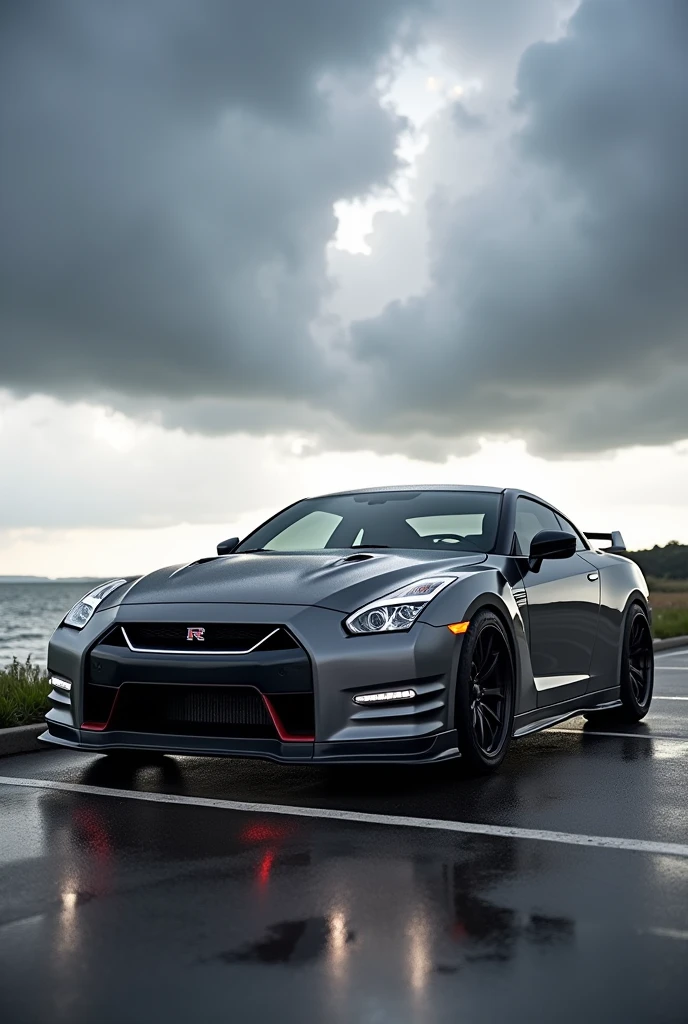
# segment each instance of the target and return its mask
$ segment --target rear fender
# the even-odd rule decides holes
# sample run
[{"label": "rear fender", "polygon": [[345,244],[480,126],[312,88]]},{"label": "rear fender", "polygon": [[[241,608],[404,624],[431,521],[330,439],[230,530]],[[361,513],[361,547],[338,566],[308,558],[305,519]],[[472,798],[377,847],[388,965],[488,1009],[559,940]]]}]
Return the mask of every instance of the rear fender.
[{"label": "rear fender", "polygon": [[649,617],[648,588],[641,571],[635,563],[621,556],[586,550],[584,559],[600,571],[601,589],[600,615],[598,622],[598,634],[593,655],[588,692],[611,688],[618,686],[621,661],[623,631],[629,607],[634,602],[640,603]]}]

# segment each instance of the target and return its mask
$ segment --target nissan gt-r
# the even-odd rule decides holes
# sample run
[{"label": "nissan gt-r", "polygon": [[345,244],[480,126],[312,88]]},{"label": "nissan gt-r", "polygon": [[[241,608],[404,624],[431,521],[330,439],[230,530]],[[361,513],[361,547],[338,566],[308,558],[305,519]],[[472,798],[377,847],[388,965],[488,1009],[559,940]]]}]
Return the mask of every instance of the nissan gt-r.
[{"label": "nissan gt-r", "polygon": [[486,772],[501,764],[512,740],[576,716],[637,722],[649,711],[653,685],[653,655],[647,585],[639,568],[624,555],[621,534],[583,533],[563,514],[542,499],[518,489],[440,485],[372,488],[300,500],[272,517],[242,541],[234,537],[218,545],[218,554],[137,577],[112,580],[87,593],[68,613],[49,642],[48,665],[52,686],[45,741],[86,751],[223,755],[302,763],[427,762],[459,758],[470,771]]}]

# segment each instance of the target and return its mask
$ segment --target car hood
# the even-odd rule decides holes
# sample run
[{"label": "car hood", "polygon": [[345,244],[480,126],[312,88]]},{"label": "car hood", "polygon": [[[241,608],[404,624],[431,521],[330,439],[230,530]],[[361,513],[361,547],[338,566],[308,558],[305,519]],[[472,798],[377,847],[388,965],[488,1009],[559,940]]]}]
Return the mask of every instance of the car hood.
[{"label": "car hood", "polygon": [[344,612],[353,611],[363,604],[424,576],[465,571],[486,561],[487,555],[478,552],[451,556],[446,553],[404,550],[354,553],[348,550],[301,554],[265,552],[236,554],[204,560],[181,567],[167,567],[142,578],[122,596],[121,605],[192,603],[265,604],[321,606]]}]

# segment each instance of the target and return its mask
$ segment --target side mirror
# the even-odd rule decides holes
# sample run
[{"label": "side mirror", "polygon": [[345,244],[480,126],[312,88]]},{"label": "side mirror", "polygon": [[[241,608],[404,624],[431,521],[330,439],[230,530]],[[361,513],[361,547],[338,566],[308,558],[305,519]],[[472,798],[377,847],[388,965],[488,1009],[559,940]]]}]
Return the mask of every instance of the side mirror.
[{"label": "side mirror", "polygon": [[232,553],[238,545],[240,541],[240,537],[234,537],[220,542],[217,546],[217,555],[226,555]]},{"label": "side mirror", "polygon": [[572,534],[562,531],[550,531],[544,530],[537,533],[531,542],[529,557],[529,567],[531,571],[538,572],[543,559],[562,559],[571,557],[575,554],[577,543],[576,537]]}]

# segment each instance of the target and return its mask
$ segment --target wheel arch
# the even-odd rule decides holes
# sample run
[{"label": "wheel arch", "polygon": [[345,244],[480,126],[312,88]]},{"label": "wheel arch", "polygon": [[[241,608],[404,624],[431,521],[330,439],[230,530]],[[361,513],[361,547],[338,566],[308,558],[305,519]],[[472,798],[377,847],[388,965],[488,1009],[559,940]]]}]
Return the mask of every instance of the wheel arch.
[{"label": "wheel arch", "polygon": [[619,633],[619,640],[617,654],[617,666],[616,679],[619,680],[621,676],[623,649],[627,618],[633,605],[639,605],[646,614],[651,629],[652,627],[652,619],[651,608],[646,597],[640,590],[634,589],[629,593],[621,614],[621,625]]},{"label": "wheel arch", "polygon": [[495,595],[491,594],[487,594],[482,597],[476,599],[467,611],[467,618],[470,622],[479,611],[486,610],[493,612],[499,618],[506,630],[510,646],[512,657],[516,660],[516,647],[513,620],[507,606]]},{"label": "wheel arch", "polygon": [[[513,739],[514,719],[518,706],[520,691],[520,668],[517,653],[518,648],[511,615],[507,604],[498,595],[487,593],[475,598],[466,610],[466,617],[472,625],[481,613],[489,613],[488,621],[494,630],[498,622],[510,653],[513,672],[513,687],[509,709],[500,727],[502,738],[495,754],[500,764]],[[470,634],[470,626],[464,636],[455,666],[451,707],[451,717],[457,736],[462,758],[470,758],[469,765],[474,771],[479,764],[479,771],[485,771],[486,762],[480,762],[480,757],[488,757],[486,753],[475,754],[474,747],[477,742],[474,727],[470,726],[471,706],[471,694],[470,685],[466,686],[466,679],[461,677],[462,664],[464,673],[471,668],[466,643],[467,639],[475,637],[475,633]]]},{"label": "wheel arch", "polygon": [[[524,688],[528,689],[528,677],[532,680],[524,619],[509,582],[500,568],[492,567],[469,573],[453,586],[448,587],[429,605],[428,613],[422,617],[432,625],[446,628],[447,623],[472,621],[480,610],[492,611],[498,618],[506,633],[514,666],[517,714],[522,711]],[[449,712],[453,718],[455,703],[455,687],[463,646],[463,638],[457,637],[458,642],[452,671],[453,681]]]},{"label": "wheel arch", "polygon": [[641,590],[635,588],[630,591],[623,610],[623,614],[625,615],[632,604],[636,603],[640,604],[644,611],[648,614],[648,618],[650,618],[650,606],[649,601],[645,594],[643,594]]},{"label": "wheel arch", "polygon": [[[466,619],[471,622],[477,613],[484,610],[492,612],[498,617],[505,630],[511,653],[515,679],[515,690],[514,699],[516,708],[518,708],[521,694],[521,686],[523,674],[521,661],[514,624],[514,614],[499,594],[487,592],[476,597],[466,610]],[[514,599],[512,597],[515,613],[520,617],[520,613]],[[458,661],[454,681],[455,687],[458,674]]]}]

